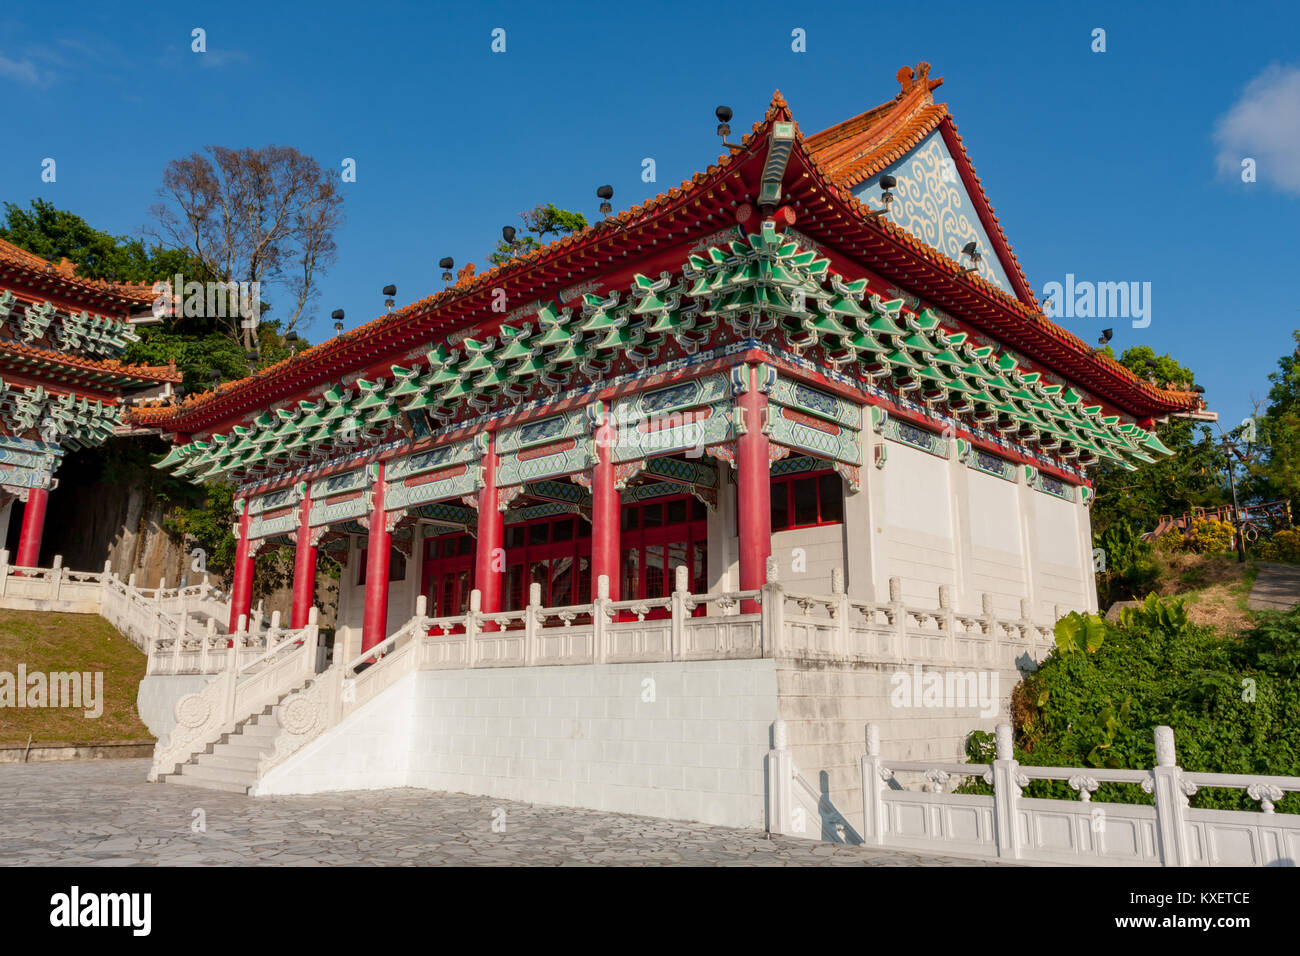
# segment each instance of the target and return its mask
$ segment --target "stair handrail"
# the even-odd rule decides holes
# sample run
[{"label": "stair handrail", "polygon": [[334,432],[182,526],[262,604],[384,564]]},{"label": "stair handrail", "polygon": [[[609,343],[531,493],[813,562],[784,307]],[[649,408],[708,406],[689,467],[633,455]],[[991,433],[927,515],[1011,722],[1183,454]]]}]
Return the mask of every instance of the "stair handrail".
[{"label": "stair handrail", "polygon": [[[160,775],[174,772],[174,768],[236,728],[238,724],[314,675],[319,632],[317,608],[309,610],[308,623],[304,628],[278,630],[278,611],[272,618],[273,644],[250,661],[239,666],[236,653],[229,653],[226,668],[214,675],[199,692],[182,697],[175,706],[176,726],[166,738],[157,741],[148,780],[156,781]],[[245,625],[233,637],[236,644],[249,635]],[[269,660],[287,648],[291,649],[278,660]]]}]

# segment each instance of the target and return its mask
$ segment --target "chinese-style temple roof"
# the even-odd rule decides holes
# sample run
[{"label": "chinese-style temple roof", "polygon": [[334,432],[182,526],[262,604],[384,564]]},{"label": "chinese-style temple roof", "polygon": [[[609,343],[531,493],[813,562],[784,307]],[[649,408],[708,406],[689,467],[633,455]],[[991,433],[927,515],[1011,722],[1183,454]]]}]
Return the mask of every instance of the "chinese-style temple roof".
[{"label": "chinese-style temple roof", "polygon": [[164,366],[126,365],[115,359],[91,359],[65,352],[58,352],[36,346],[27,345],[12,339],[0,338],[0,368],[6,375],[11,371],[38,375],[45,381],[55,380],[71,385],[114,391],[146,387],[163,383],[179,383],[183,378],[174,365]]},{"label": "chinese-style temple roof", "polygon": [[152,303],[156,295],[149,284],[115,282],[81,277],[76,274],[76,265],[65,258],[57,263],[44,259],[0,238],[0,286],[8,279],[21,278],[34,289],[47,290],[61,298],[80,303],[83,307],[116,313],[126,312]]},{"label": "chinese-style temple roof", "polygon": [[[583,307],[584,281],[606,290],[625,289],[664,271],[680,271],[691,239],[718,240],[716,233],[742,225],[753,241],[760,230],[753,206],[760,206],[763,218],[782,209],[797,235],[811,240],[839,274],[867,277],[871,293],[912,294],[927,307],[947,311],[971,329],[1006,344],[1038,366],[1084,388],[1119,412],[1143,421],[1201,405],[1199,394],[1161,389],[1143,381],[1042,314],[998,226],[945,108],[929,99],[939,81],[928,79],[928,65],[899,71],[902,92],[894,100],[809,138],[801,136],[780,93],[738,149],[683,183],[639,205],[477,275],[465,268],[454,285],[244,378],[176,403],[135,408],[130,414],[136,422],[189,436],[230,426],[250,414],[336,384],[343,376],[395,377],[393,366],[423,348],[456,346],[461,329],[482,339],[495,334],[527,302],[539,307],[569,293],[575,307]],[[942,132],[971,196],[987,208],[980,211],[987,231],[1013,280],[1014,295],[960,264],[856,198],[848,187],[886,166],[936,129]],[[777,202],[760,204],[757,199],[772,168],[779,174]],[[502,290],[513,311],[505,317],[491,307]],[[410,396],[415,388],[402,379],[402,395]],[[787,150],[782,162],[768,162]]]}]

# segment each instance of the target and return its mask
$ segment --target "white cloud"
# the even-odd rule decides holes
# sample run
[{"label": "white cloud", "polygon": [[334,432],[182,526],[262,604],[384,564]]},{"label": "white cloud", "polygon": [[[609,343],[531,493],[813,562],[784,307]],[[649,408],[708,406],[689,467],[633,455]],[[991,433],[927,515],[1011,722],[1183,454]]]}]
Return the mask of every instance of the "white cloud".
[{"label": "white cloud", "polygon": [[0,78],[11,78],[24,85],[33,86],[45,86],[52,76],[39,68],[29,60],[15,61],[0,55]]},{"label": "white cloud", "polygon": [[1218,147],[1217,162],[1220,174],[1234,178],[1240,178],[1243,159],[1255,159],[1258,181],[1300,196],[1300,67],[1292,66],[1284,67],[1274,64],[1249,83],[1238,100],[1217,122],[1214,135]]}]

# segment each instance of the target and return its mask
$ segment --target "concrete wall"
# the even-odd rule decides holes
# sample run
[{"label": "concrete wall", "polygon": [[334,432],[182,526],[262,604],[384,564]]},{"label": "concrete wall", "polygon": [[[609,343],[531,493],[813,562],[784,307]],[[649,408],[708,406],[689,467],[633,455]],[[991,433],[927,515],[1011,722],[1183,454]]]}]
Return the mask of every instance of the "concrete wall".
[{"label": "concrete wall", "polygon": [[756,660],[566,667],[504,668],[418,672],[403,679],[266,776],[258,793],[294,793],[409,786],[741,827],[764,827],[766,757],[777,712],[776,663]]},{"label": "concrete wall", "polygon": [[[868,721],[881,724],[882,738],[890,743],[886,756],[901,760],[965,761],[964,743],[972,730],[992,730],[997,722],[1007,720],[1009,695],[1021,676],[1013,670],[998,673],[996,685],[990,680],[986,686],[997,691],[996,711],[988,716],[979,705],[934,707],[922,706],[922,700],[908,700],[895,693],[900,673],[910,680],[916,675],[913,667],[879,663],[779,660],[777,674],[780,715],[787,723],[790,749],[797,769],[859,833],[862,825],[860,761],[865,751],[865,726]],[[922,674],[968,669],[925,667]]]}]

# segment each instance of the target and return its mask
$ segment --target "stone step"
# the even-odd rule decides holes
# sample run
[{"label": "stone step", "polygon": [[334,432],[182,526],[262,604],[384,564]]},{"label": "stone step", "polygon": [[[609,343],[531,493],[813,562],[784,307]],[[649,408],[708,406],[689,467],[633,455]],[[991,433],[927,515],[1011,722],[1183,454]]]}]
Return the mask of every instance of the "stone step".
[{"label": "stone step", "polygon": [[247,738],[272,738],[280,732],[280,726],[274,715],[258,716],[254,721],[250,721],[241,728],[239,736]]},{"label": "stone step", "polygon": [[186,764],[181,767],[180,773],[166,778],[170,782],[240,793],[246,793],[256,775],[248,771],[194,764]]},{"label": "stone step", "polygon": [[255,760],[272,749],[272,738],[262,738],[252,739],[236,735],[231,738],[229,742],[214,745],[211,752],[216,755],[251,758]]},{"label": "stone step", "polygon": [[204,753],[196,756],[193,763],[199,766],[206,766],[237,770],[254,775],[256,774],[259,758],[251,755],[235,755],[227,753]]}]

